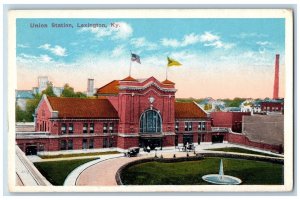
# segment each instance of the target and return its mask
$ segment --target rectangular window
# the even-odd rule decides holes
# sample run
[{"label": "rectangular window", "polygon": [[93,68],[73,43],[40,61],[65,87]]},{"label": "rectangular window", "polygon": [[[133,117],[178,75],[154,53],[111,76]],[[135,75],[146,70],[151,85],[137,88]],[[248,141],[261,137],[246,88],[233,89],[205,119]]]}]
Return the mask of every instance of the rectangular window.
[{"label": "rectangular window", "polygon": [[188,131],[188,122],[185,122],[185,131]]},{"label": "rectangular window", "polygon": [[107,133],[107,128],[108,130],[107,124],[108,123],[103,123],[103,133]]},{"label": "rectangular window", "polygon": [[176,122],[175,125],[175,131],[179,131],[179,122]]},{"label": "rectangular window", "polygon": [[62,123],[61,128],[61,134],[66,134],[66,124],[64,123]]},{"label": "rectangular window", "polygon": [[60,143],[60,150],[66,150],[67,144],[66,140],[61,140]]},{"label": "rectangular window", "polygon": [[202,126],[201,130],[204,131],[206,130],[206,122],[204,122],[206,121],[202,122]]},{"label": "rectangular window", "polygon": [[185,122],[185,131],[192,131],[192,122]]},{"label": "rectangular window", "polygon": [[69,123],[68,132],[69,134],[73,134],[73,123]]},{"label": "rectangular window", "polygon": [[83,139],[82,142],[82,149],[87,149],[87,139]]},{"label": "rectangular window", "polygon": [[198,125],[198,131],[201,131],[202,129],[202,122],[199,122]]},{"label": "rectangular window", "polygon": [[94,139],[90,139],[89,144],[89,149],[93,149],[94,147]]},{"label": "rectangular window", "polygon": [[89,124],[85,123],[83,125],[83,133],[87,133],[88,125]]},{"label": "rectangular window", "polygon": [[113,133],[114,131],[114,123],[110,123],[109,126],[109,133]]},{"label": "rectangular window", "polygon": [[89,127],[90,133],[94,133],[94,123],[90,123],[90,129]]},{"label": "rectangular window", "polygon": [[73,150],[73,140],[68,140],[68,150]]}]

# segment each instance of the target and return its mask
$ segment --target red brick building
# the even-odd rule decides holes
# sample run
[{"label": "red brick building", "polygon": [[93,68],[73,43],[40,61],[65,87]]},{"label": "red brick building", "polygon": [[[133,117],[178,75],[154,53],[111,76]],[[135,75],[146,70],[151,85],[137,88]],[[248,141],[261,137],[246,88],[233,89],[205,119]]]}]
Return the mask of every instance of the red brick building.
[{"label": "red brick building", "polygon": [[232,131],[235,132],[241,133],[242,131],[242,117],[246,115],[247,116],[251,115],[251,113],[249,112],[212,112],[211,114],[212,122],[212,126],[217,127],[222,127],[231,128]]},{"label": "red brick building", "polygon": [[211,142],[211,120],[207,113],[202,110],[196,103],[192,102],[184,103],[175,101],[175,83],[168,80],[161,82],[152,77],[145,79],[135,79],[130,76],[122,80],[115,80],[98,89],[96,94],[97,98],[92,99],[74,98],[63,98],[43,96],[35,112],[35,132],[31,134],[21,134],[17,135],[17,143],[22,150],[29,154],[33,152],[42,151],[76,150],[83,149],[97,149],[114,147],[119,151],[138,146],[141,147],[149,146],[152,148],[158,148],[173,147],[189,143]]}]

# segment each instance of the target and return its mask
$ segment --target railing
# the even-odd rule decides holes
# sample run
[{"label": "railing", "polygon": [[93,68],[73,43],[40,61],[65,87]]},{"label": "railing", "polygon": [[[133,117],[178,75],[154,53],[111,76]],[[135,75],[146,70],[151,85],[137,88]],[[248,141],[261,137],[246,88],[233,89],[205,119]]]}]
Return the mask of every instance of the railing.
[{"label": "railing", "polygon": [[211,131],[214,132],[231,132],[231,128],[221,127],[211,127]]},{"label": "railing", "polygon": [[48,136],[51,134],[48,132],[16,132],[16,136],[32,136],[30,135],[39,136]]}]

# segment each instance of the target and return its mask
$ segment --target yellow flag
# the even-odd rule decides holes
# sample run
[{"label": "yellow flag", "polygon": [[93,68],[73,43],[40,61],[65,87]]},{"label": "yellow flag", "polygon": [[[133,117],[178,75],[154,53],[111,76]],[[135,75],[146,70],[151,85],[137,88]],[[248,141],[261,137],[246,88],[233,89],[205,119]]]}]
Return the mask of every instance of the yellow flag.
[{"label": "yellow flag", "polygon": [[168,57],[167,56],[168,62],[168,67],[175,66],[182,66],[180,65],[182,64],[177,61]]}]

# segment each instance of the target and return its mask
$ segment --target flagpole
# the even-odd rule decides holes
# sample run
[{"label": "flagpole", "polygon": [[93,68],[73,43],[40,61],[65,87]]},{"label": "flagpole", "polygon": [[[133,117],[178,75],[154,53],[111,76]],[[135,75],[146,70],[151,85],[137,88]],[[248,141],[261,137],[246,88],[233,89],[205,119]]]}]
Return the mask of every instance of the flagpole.
[{"label": "flagpole", "polygon": [[130,65],[129,72],[129,76],[131,76],[131,71],[132,61],[131,57],[132,59],[132,53],[130,49]]},{"label": "flagpole", "polygon": [[132,60],[130,58],[130,63],[129,76],[131,76],[131,72]]},{"label": "flagpole", "polygon": [[166,81],[168,78],[168,65],[166,68]]}]

